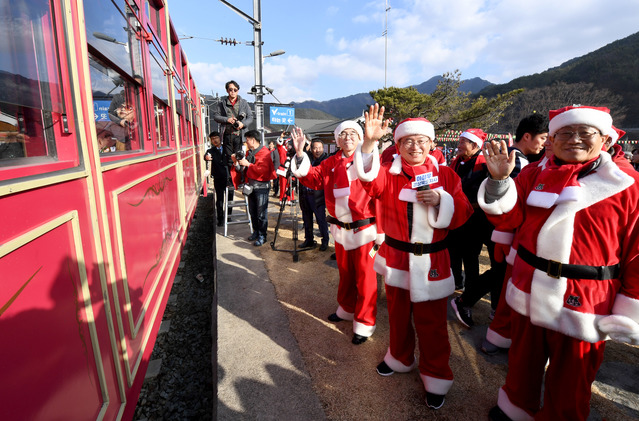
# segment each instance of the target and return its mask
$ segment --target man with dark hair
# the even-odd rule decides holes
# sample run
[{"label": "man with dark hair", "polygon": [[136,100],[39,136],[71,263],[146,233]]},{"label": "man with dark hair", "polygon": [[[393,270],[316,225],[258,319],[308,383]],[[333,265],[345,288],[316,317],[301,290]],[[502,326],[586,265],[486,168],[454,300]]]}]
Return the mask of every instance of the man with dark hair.
[{"label": "man with dark hair", "polygon": [[260,144],[260,133],[256,130],[249,130],[245,135],[248,152],[246,156],[240,160],[236,160],[235,155],[233,158],[239,165],[246,168],[246,180],[252,191],[248,196],[249,213],[250,213],[253,230],[253,234],[249,237],[249,241],[254,241],[254,246],[260,246],[264,244],[266,240],[268,221],[267,209],[268,207],[268,195],[270,188],[270,180],[275,178],[275,170],[270,151],[265,147]]},{"label": "man with dark hair", "polygon": [[[325,205],[324,190],[320,189],[316,190],[300,184],[299,188],[300,202],[304,224],[305,240],[299,247],[312,247],[316,245],[313,232],[313,216],[314,214],[318,225],[322,239],[321,245],[319,250],[324,251],[328,248],[329,238],[328,226],[325,211],[326,207]],[[317,166],[329,156],[324,151],[324,145],[322,141],[318,139],[314,139],[311,143],[311,149],[309,156],[311,163],[313,167]]]},{"label": "man with dark hair", "polygon": [[225,88],[228,94],[227,96],[223,96],[213,109],[212,114],[215,121],[220,124],[221,130],[220,134],[227,162],[227,166],[231,167],[233,154],[242,149],[242,137],[253,120],[252,112],[247,101],[240,97],[238,93],[240,88],[237,82],[232,80],[226,83]]},{"label": "man with dark hair", "polygon": [[[211,173],[213,176],[214,186],[216,194],[217,225],[222,227],[224,219],[224,194],[228,184],[228,175],[226,163],[227,159],[221,143],[219,132],[215,131],[209,134],[209,139],[212,146],[206,153],[204,159],[211,163]],[[229,216],[232,212],[232,207],[228,209]]]}]

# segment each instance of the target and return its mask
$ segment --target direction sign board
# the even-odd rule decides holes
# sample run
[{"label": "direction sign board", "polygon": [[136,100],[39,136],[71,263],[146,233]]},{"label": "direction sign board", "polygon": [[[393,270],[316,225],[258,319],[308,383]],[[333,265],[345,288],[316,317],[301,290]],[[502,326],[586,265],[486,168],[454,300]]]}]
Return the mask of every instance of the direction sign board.
[{"label": "direction sign board", "polygon": [[295,109],[291,107],[276,107],[270,106],[270,124],[291,125],[295,125]]}]

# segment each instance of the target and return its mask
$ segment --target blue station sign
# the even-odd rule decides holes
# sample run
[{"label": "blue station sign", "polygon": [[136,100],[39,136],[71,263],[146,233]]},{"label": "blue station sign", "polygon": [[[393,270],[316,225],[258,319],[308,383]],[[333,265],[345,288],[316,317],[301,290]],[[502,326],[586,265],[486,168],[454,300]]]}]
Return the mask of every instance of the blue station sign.
[{"label": "blue station sign", "polygon": [[270,124],[289,125],[295,125],[295,109],[291,107],[276,107],[270,106]]}]

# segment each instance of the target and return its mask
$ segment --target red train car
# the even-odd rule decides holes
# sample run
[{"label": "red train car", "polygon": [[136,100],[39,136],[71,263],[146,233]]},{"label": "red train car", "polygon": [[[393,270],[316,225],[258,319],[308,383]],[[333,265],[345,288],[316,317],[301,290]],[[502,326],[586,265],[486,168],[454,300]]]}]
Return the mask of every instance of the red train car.
[{"label": "red train car", "polygon": [[131,419],[173,281],[186,234],[204,178],[202,121],[199,96],[187,61],[169,17],[166,0],[14,0],[1,2],[0,80],[0,420],[98,420]]}]

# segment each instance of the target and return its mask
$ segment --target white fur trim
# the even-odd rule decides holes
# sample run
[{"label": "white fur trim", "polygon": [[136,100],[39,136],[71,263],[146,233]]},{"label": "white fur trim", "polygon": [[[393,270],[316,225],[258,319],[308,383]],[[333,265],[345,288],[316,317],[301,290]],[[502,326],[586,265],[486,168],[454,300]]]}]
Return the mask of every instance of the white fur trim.
[{"label": "white fur trim", "polygon": [[613,314],[617,314],[624,315],[628,317],[637,322],[639,322],[639,300],[630,297],[624,294],[619,294],[615,297],[615,301],[613,305],[612,312]]},{"label": "white fur trim", "polygon": [[427,392],[436,394],[441,395],[446,395],[452,386],[454,380],[443,379],[425,375],[420,373],[420,377],[423,383],[424,387]]},{"label": "white fur trim", "polygon": [[368,227],[355,233],[354,230],[348,230],[341,228],[334,224],[330,224],[330,230],[333,237],[336,242],[343,246],[345,250],[353,250],[364,245],[375,241],[377,236],[377,229],[375,224]]},{"label": "white fur trim", "polygon": [[393,357],[389,347],[385,356],[383,360],[393,371],[401,373],[406,373],[412,371],[416,367],[417,363],[417,359],[414,357],[413,363],[409,366],[405,365],[398,360]]},{"label": "white fur trim", "polygon": [[353,129],[358,133],[360,142],[363,138],[363,131],[360,125],[356,122],[351,120],[347,120],[339,124],[334,131],[334,135],[335,141],[337,144],[339,134],[343,131],[348,128]]},{"label": "white fur trim", "polygon": [[414,189],[403,188],[400,192],[397,198],[401,201],[413,203],[417,203],[417,200],[416,195],[417,191]]},{"label": "white fur trim", "polygon": [[374,332],[376,328],[376,325],[369,326],[356,321],[353,321],[353,332],[356,334],[366,337],[370,337]]},{"label": "white fur trim", "polygon": [[385,233],[378,233],[375,240],[375,244],[379,245],[380,246],[382,245],[385,239]]},{"label": "white fur trim", "polygon": [[498,394],[498,405],[501,410],[513,421],[532,421],[535,419],[528,414],[525,410],[513,404],[509,399],[506,392],[501,387]]},{"label": "white fur trim", "polygon": [[448,228],[452,220],[454,212],[454,200],[450,194],[441,187],[439,187],[433,190],[440,195],[440,203],[438,207],[428,206],[428,220],[430,225],[435,228],[441,229]]},{"label": "white fur trim", "polygon": [[374,270],[385,278],[385,284],[406,290],[410,290],[410,275],[408,271],[390,267],[386,265],[386,260],[379,253],[375,256],[374,265]]},{"label": "white fur trim", "polygon": [[350,186],[346,186],[348,187],[339,188],[335,188],[333,189],[333,193],[335,198],[340,198],[351,195],[350,194]]},{"label": "white fur trim", "polygon": [[513,244],[512,243],[514,237],[514,233],[512,232],[500,231],[496,229],[494,229],[491,235],[491,240],[492,242],[507,245]]},{"label": "white fur trim", "polygon": [[354,313],[350,313],[345,311],[342,307],[338,305],[338,307],[336,311],[336,315],[342,319],[350,321],[354,320]]},{"label": "white fur trim", "polygon": [[390,167],[389,172],[393,175],[397,175],[401,174],[402,170],[402,165],[401,156],[397,154],[396,154],[392,162],[391,169]]},{"label": "white fur trim", "polygon": [[516,249],[511,246],[511,248],[509,254],[505,257],[506,262],[512,266],[514,264],[515,258],[517,254],[517,249]]},{"label": "white fur trim", "polygon": [[291,159],[291,170],[294,175],[299,178],[302,178],[308,175],[309,170],[310,172],[311,165],[309,157],[305,153],[302,158],[299,169],[297,166],[297,158]]},{"label": "white fur trim", "polygon": [[609,316],[601,318],[598,323],[598,326],[601,331],[609,335],[611,339],[621,342],[639,346],[639,325],[634,320],[622,315],[614,314]]},{"label": "white fur trim", "polygon": [[512,343],[512,339],[504,337],[493,330],[489,327],[486,333],[486,340],[492,344],[498,347],[506,349],[511,347]]},{"label": "white fur trim", "polygon": [[401,123],[395,130],[394,134],[394,138],[395,144],[400,139],[406,136],[411,135],[423,135],[428,136],[431,140],[435,140],[435,133],[433,124],[427,121],[421,120],[415,120],[411,121],[406,121]]},{"label": "white fur trim", "polygon": [[580,200],[581,196],[582,196],[583,192],[580,186],[565,186],[562,190],[557,199],[557,203],[561,203],[571,201],[576,201]]},{"label": "white fur trim", "polygon": [[466,131],[461,134],[460,137],[464,137],[468,139],[477,145],[477,146],[482,147],[484,140],[483,140],[474,134]]},{"label": "white fur trim", "polygon": [[611,129],[612,123],[612,118],[609,113],[591,108],[575,108],[563,112],[553,117],[549,123],[549,135],[554,136],[559,129],[571,125],[581,124],[595,127],[604,134],[607,134]]},{"label": "white fur trim", "polygon": [[554,193],[532,190],[526,200],[526,204],[530,206],[547,209],[555,205],[559,196],[558,194]]},{"label": "white fur trim", "polygon": [[494,215],[501,215],[510,211],[513,209],[517,202],[517,191],[516,186],[512,178],[508,177],[508,188],[504,196],[498,200],[489,204],[485,202],[485,186],[488,179],[485,179],[481,184],[477,195],[478,203],[480,206],[486,213]]},{"label": "white fur trim", "polygon": [[353,162],[356,169],[358,178],[364,182],[371,182],[377,177],[380,167],[380,161],[379,154],[375,152],[368,154],[361,153],[362,143],[357,145]]}]

